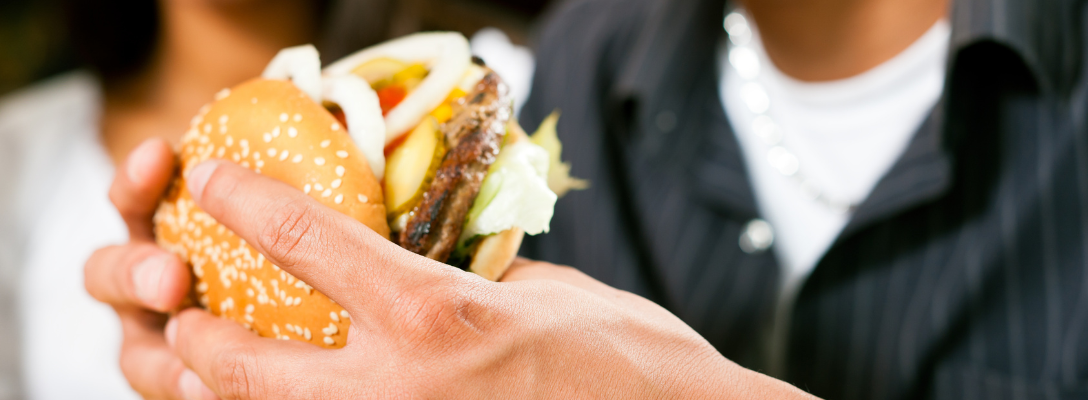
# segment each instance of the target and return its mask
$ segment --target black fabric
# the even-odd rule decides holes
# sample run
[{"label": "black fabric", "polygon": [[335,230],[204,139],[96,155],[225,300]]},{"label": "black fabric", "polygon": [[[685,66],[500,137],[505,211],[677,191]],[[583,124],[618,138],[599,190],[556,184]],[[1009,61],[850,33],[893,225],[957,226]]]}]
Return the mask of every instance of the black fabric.
[{"label": "black fabric", "polygon": [[[956,0],[952,12],[953,37],[945,93],[902,156],[865,201],[802,288],[792,318],[786,369],[782,378],[814,394],[831,399],[1031,399],[1088,398],[1088,128],[1085,124],[1088,96],[1084,82],[1084,1],[1036,0]],[[550,234],[527,238],[522,254],[576,267],[609,284],[647,297],[678,314],[727,357],[747,367],[765,371],[764,332],[774,310],[779,274],[773,252],[743,253],[737,243],[743,228],[759,214],[741,153],[717,94],[716,51],[724,36],[722,21],[727,5],[721,0],[591,0],[569,2],[542,32],[532,97],[523,110],[522,125],[534,126],[556,107],[564,112],[558,129],[575,176],[591,179],[592,189],[572,193],[558,202]]]}]

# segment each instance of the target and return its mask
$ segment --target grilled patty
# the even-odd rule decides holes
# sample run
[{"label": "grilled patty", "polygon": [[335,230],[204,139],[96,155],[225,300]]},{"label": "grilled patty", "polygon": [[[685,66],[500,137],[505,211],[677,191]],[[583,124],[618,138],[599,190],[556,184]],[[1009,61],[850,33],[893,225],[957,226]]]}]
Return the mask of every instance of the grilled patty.
[{"label": "grilled patty", "polygon": [[498,155],[507,123],[511,117],[512,112],[506,86],[494,72],[489,72],[477,85],[474,91],[463,98],[454,109],[454,118],[443,125],[442,130],[448,151],[419,203],[411,211],[405,229],[399,234],[398,243],[404,248],[435,260],[445,262],[453,251],[462,232],[465,217],[477,195],[488,169]]}]

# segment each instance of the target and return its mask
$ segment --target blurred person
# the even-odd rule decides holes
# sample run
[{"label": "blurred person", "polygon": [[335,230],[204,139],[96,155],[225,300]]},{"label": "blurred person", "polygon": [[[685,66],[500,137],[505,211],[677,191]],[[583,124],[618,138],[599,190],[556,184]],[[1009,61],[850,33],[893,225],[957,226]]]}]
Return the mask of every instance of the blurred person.
[{"label": "blurred person", "polygon": [[[328,60],[386,38],[385,0],[333,1],[270,0],[222,1],[132,0],[106,3],[75,1],[63,2],[72,44],[86,64],[84,70],[65,74],[0,99],[0,183],[5,189],[0,192],[0,399],[117,399],[137,397],[121,374],[126,365],[119,365],[122,328],[111,309],[93,300],[83,288],[83,264],[95,248],[129,240],[125,224],[106,196],[117,163],[144,139],[159,138],[159,146],[177,142],[198,109],[218,91],[258,75],[280,48],[316,41]],[[137,310],[117,309],[161,330],[165,317]]]},{"label": "blurred person", "polygon": [[[524,255],[575,266],[587,275],[547,263],[518,260],[501,283],[483,283],[407,253],[276,183],[228,163],[209,162],[196,168],[189,181],[196,203],[288,270],[336,299],[356,317],[347,347],[333,351],[255,337],[238,326],[193,309],[182,312],[165,329],[166,344],[189,370],[178,376],[140,376],[143,385],[208,398],[329,397],[544,397],[805,398],[785,381],[821,397],[850,399],[967,398],[1085,398],[1088,394],[1084,332],[1088,309],[1088,209],[1088,133],[1084,124],[1083,2],[1037,2],[1021,0],[812,1],[750,0],[731,4],[718,0],[575,0],[563,6],[542,34],[532,94],[521,118],[531,127],[558,105],[565,113],[559,129],[575,173],[595,185],[558,203],[551,234],[526,240]],[[139,308],[132,268],[163,253],[144,242],[103,249],[88,264],[88,287],[100,297]],[[126,162],[150,173],[134,180],[119,174],[114,187],[129,194],[121,209],[134,229],[142,229],[170,170],[169,158],[136,155]],[[174,259],[163,262],[157,302],[168,302],[182,294],[185,266]],[[277,207],[293,209],[311,234],[277,230]]]}]

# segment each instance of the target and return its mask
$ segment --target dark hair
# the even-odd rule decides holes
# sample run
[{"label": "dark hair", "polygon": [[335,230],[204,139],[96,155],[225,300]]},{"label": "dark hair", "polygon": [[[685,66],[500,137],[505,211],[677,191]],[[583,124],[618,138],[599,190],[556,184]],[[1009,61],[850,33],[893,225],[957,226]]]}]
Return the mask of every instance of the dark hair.
[{"label": "dark hair", "polygon": [[97,73],[105,80],[109,81],[129,75],[144,67],[150,59],[159,36],[160,20],[158,3],[153,0],[116,0],[104,2],[77,0],[68,0],[63,3],[69,43],[78,60]]},{"label": "dark hair", "polygon": [[[99,75],[107,82],[128,76],[144,68],[151,59],[160,35],[161,20],[159,3],[154,0],[113,0],[109,1],[63,0],[68,40],[79,62]],[[353,51],[384,40],[388,31],[389,0],[324,0],[318,2],[321,29],[318,36],[317,44],[324,60],[337,59]]]}]

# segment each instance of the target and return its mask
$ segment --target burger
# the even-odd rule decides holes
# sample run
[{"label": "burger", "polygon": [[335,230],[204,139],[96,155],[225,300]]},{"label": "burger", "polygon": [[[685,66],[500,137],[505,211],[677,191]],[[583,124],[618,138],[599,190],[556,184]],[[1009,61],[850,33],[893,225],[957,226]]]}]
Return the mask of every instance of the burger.
[{"label": "burger", "polygon": [[531,138],[512,118],[512,104],[501,77],[470,53],[467,41],[460,33],[420,33],[364,49],[322,69],[318,52],[311,45],[284,49],[271,61],[262,76],[218,93],[193,119],[178,148],[180,170],[154,216],[157,243],[188,261],[194,277],[190,300],[214,314],[236,321],[263,336],[286,340],[299,340],[334,349],[345,344],[351,316],[332,300],[274,264],[195,204],[184,180],[195,165],[212,158],[228,160],[292,186],[328,207],[354,218],[405,249],[498,281],[515,256],[524,235],[547,232],[556,199],[568,190],[584,187],[585,182],[569,177],[569,166],[560,161],[561,147],[555,134],[556,114],[548,118]]}]

